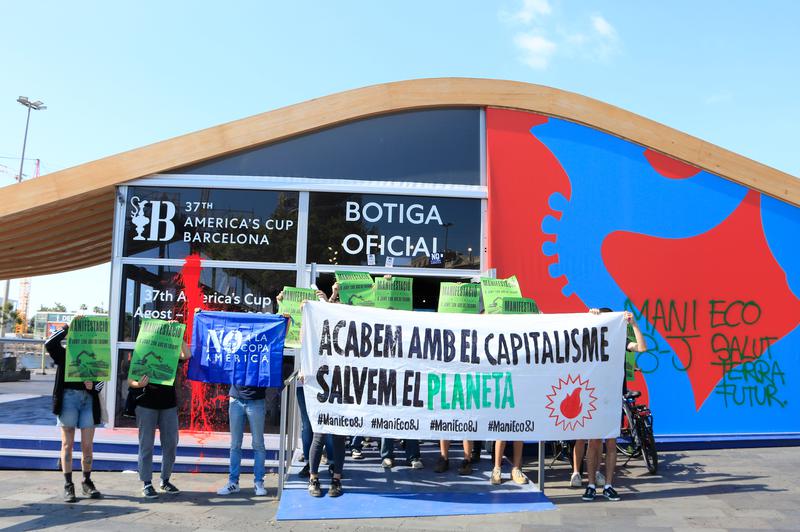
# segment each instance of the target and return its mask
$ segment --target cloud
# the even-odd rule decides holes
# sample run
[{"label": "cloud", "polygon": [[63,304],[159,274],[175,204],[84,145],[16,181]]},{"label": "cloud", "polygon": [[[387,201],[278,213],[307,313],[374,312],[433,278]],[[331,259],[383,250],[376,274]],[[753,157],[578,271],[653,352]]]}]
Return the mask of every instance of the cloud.
[{"label": "cloud", "polygon": [[536,69],[546,69],[556,57],[581,58],[591,61],[605,62],[620,50],[621,44],[617,30],[601,13],[581,17],[554,10],[548,0],[523,0],[520,8],[512,13],[504,10],[499,11],[500,19],[512,25],[528,27],[523,31],[517,30],[513,37],[514,44],[521,53],[519,58],[524,64]]},{"label": "cloud", "polygon": [[521,61],[534,69],[545,69],[549,64],[551,59],[557,48],[557,44],[534,31],[530,33],[519,33],[513,38],[516,45],[522,52]]},{"label": "cloud", "polygon": [[539,17],[550,15],[552,10],[548,0],[523,0],[523,4],[518,11],[510,13],[504,10],[500,12],[501,19],[512,22],[524,24],[529,24]]}]

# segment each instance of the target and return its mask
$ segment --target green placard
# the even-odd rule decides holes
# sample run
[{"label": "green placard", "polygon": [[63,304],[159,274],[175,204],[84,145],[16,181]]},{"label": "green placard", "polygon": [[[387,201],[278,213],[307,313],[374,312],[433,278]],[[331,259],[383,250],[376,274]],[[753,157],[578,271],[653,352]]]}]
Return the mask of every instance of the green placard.
[{"label": "green placard", "polygon": [[282,299],[278,307],[278,313],[283,314],[288,313],[292,319],[283,344],[287,347],[291,347],[295,348],[300,347],[300,333],[302,318],[301,306],[304,301],[317,299],[316,292],[312,289],[308,289],[292,287],[284,287]]},{"label": "green placard", "polygon": [[514,297],[518,298],[522,297],[516,276],[512,276],[506,279],[481,278],[480,282],[484,305],[485,310],[487,314],[498,314],[502,313],[502,298]]},{"label": "green placard", "polygon": [[480,311],[480,285],[476,283],[452,283],[444,282],[440,284],[440,290],[438,306],[438,312],[451,313],[461,313],[478,314]]},{"label": "green placard", "polygon": [[501,301],[502,309],[501,314],[538,314],[540,312],[536,303],[533,299],[521,297],[504,297]]},{"label": "green placard", "polygon": [[637,343],[632,326],[628,323],[626,332],[625,357],[625,379],[627,382],[631,382],[635,380],[635,372],[637,352],[628,351],[627,348],[628,344],[633,343]]},{"label": "green placard", "polygon": [[412,292],[413,279],[405,277],[395,277],[393,276],[389,279],[379,277],[375,279],[375,306],[379,308],[401,310],[413,310],[413,290]]},{"label": "green placard", "polygon": [[337,282],[348,281],[355,281],[372,282],[372,278],[370,274],[366,272],[337,271],[336,270],[335,275]]},{"label": "green placard", "polygon": [[339,287],[340,301],[345,304],[356,306],[375,307],[375,295],[374,284],[371,277],[367,280],[345,280],[339,281]]},{"label": "green placard", "polygon": [[65,382],[102,381],[110,381],[110,329],[109,318],[105,316],[76,316],[70,324],[66,345],[66,357]]},{"label": "green placard", "polygon": [[173,385],[185,330],[185,324],[153,319],[143,319],[136,341],[128,374],[128,378],[139,381],[143,375],[148,375],[150,383],[168,385]]}]

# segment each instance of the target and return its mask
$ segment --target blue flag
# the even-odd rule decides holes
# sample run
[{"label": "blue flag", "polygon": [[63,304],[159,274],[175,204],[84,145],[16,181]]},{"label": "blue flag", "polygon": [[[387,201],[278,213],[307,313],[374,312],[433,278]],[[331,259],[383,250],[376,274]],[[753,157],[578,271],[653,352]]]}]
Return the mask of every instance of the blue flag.
[{"label": "blue flag", "polygon": [[282,383],[282,366],[284,343],[286,328],[286,319],[282,315],[226,312],[201,312],[195,315],[192,343],[192,356],[189,362],[188,377],[193,380],[211,383],[230,384],[259,387],[280,387]]}]

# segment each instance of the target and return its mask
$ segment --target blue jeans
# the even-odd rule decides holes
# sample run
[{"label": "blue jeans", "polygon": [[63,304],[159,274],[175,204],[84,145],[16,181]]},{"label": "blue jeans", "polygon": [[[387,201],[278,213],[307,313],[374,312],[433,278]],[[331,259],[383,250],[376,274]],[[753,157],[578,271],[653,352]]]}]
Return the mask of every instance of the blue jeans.
[{"label": "blue jeans", "polygon": [[306,460],[309,460],[310,454],[310,449],[313,438],[313,433],[306,407],[303,388],[302,386],[296,386],[296,394],[298,405],[300,410],[301,424],[301,435],[303,454]]},{"label": "blue jeans", "polygon": [[[407,461],[411,461],[416,458],[420,457],[419,440],[405,439],[405,452]],[[387,458],[394,458],[394,439],[390,438],[383,438],[381,441],[380,455],[382,459]]]},{"label": "blue jeans", "polygon": [[245,418],[246,416],[251,431],[254,456],[254,482],[263,482],[265,471],[265,464],[266,454],[264,440],[265,410],[265,399],[250,400],[240,399],[231,397],[229,403],[229,416],[231,440],[229,481],[238,484],[240,475],[241,451],[244,429]]}]

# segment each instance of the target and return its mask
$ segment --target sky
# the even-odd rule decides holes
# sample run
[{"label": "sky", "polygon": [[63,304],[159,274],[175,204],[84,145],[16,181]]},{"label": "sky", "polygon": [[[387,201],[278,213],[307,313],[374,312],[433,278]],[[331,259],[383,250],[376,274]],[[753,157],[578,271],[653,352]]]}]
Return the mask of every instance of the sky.
[{"label": "sky", "polygon": [[[784,0],[757,2],[738,0],[674,0],[669,2],[532,0],[484,1],[235,1],[41,1],[4,2],[0,34],[0,186],[12,184],[19,167],[26,111],[15,99],[21,95],[44,101],[48,108],[32,114],[23,176],[33,176],[36,158],[44,174],[190,132],[328,94],[377,83],[416,78],[456,76],[507,79],[540,84],[576,92],[629,110],[799,177],[800,154],[796,147],[800,118],[800,41],[796,37],[800,2]],[[58,301],[70,308],[108,304],[110,267],[104,264],[84,270],[32,279],[31,309]],[[18,298],[17,282],[12,280],[10,299]]]}]

